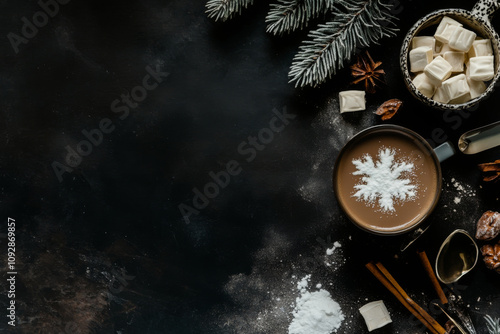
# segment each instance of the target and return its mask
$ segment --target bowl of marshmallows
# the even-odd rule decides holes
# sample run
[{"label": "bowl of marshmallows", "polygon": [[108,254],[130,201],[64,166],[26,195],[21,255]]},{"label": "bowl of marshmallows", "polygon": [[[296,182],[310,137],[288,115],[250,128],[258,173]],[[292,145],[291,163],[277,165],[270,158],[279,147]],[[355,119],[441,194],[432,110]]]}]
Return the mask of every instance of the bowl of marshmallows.
[{"label": "bowl of marshmallows", "polygon": [[499,67],[499,57],[498,36],[492,27],[489,20],[495,9],[489,8],[477,8],[483,1],[479,1],[471,12],[459,9],[452,9],[436,11],[419,20],[408,33],[404,41],[401,52],[401,67],[406,84],[411,93],[419,100],[429,106],[444,110],[460,110],[473,107],[491,93],[500,74]]}]

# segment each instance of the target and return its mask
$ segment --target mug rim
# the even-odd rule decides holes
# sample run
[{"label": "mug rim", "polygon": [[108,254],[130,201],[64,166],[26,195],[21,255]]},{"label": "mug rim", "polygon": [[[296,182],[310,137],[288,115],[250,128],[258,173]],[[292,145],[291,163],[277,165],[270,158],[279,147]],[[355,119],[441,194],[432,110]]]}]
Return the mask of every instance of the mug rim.
[{"label": "mug rim", "polygon": [[[369,127],[355,134],[340,150],[335,162],[332,175],[333,190],[338,204],[344,213],[353,224],[363,230],[376,235],[385,236],[395,236],[407,233],[415,229],[423,223],[427,219],[437,206],[442,190],[442,174],[440,162],[434,150],[426,140],[420,135],[414,131],[402,126],[393,124],[381,124]],[[338,171],[340,162],[347,151],[364,137],[375,132],[390,133],[403,133],[411,137],[416,140],[426,148],[427,152],[432,158],[436,171],[436,192],[432,204],[420,218],[417,222],[405,228],[392,231],[388,231],[374,230],[369,228],[364,224],[358,222],[348,211],[340,198],[338,188]]]},{"label": "mug rim", "polygon": [[[403,40],[400,52],[400,68],[407,87],[412,95],[425,104],[434,108],[445,110],[461,110],[470,108],[476,105],[492,93],[500,75],[500,59],[495,59],[496,67],[495,77],[491,80],[486,89],[482,94],[471,100],[464,103],[458,104],[441,103],[430,98],[424,95],[416,88],[411,79],[411,75],[409,70],[408,61],[411,41],[421,27],[430,20],[438,16],[449,14],[460,16],[466,19],[470,16],[476,19],[483,29],[489,33],[493,37],[497,34],[493,27],[471,11],[458,8],[450,8],[446,9],[440,9],[427,14],[416,21],[406,34]],[[490,38],[491,43],[496,43],[500,54],[500,44],[496,38]]]}]

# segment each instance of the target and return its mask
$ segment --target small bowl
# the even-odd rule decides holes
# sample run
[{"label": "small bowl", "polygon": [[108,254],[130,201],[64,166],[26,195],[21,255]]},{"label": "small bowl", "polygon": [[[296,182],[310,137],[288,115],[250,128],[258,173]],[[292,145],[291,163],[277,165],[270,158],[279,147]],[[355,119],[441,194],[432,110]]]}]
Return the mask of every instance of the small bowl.
[{"label": "small bowl", "polygon": [[[479,0],[475,5],[471,11],[460,9],[443,9],[432,12],[417,21],[408,32],[402,45],[400,56],[400,65],[404,78],[405,83],[411,93],[421,102],[431,107],[443,110],[459,110],[468,109],[476,105],[487,97],[494,89],[496,83],[500,75],[500,65],[499,36],[492,26],[490,21],[494,13],[500,6],[500,2],[488,0]],[[408,64],[408,58],[412,40],[416,36],[423,30],[433,25],[437,25],[443,16],[448,16],[463,24],[467,28],[474,30],[478,35],[491,40],[492,47],[495,61],[495,75],[488,85],[487,89],[479,96],[465,103],[459,104],[447,104],[438,102],[431,99],[422,94],[413,84],[411,75]]]}]

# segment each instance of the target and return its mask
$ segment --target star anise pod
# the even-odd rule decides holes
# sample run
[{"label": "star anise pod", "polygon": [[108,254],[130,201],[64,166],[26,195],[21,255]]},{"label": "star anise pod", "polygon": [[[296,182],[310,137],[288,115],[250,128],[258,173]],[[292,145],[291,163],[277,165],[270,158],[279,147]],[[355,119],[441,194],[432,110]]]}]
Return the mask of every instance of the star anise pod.
[{"label": "star anise pod", "polygon": [[351,66],[351,73],[355,80],[350,84],[357,84],[364,81],[365,89],[366,93],[375,93],[377,85],[377,81],[384,83],[383,78],[385,74],[384,70],[381,68],[382,62],[374,62],[367,50],[364,55],[358,56],[357,63]]},{"label": "star anise pod", "polygon": [[401,100],[397,99],[390,99],[378,107],[375,113],[375,114],[380,115],[382,120],[387,120],[393,117],[399,109],[401,106],[403,102]]},{"label": "star anise pod", "polygon": [[495,181],[499,181],[500,179],[500,160],[496,160],[496,161],[488,163],[479,164],[478,166],[480,170],[484,173],[483,181],[488,182]]}]

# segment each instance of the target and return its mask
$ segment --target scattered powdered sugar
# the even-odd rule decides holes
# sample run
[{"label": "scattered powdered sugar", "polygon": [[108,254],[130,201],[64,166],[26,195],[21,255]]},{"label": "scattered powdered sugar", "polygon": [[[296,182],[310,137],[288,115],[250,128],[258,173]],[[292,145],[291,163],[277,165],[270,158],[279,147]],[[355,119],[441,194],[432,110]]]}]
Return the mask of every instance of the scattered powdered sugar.
[{"label": "scattered powdered sugar", "polygon": [[309,284],[310,278],[311,278],[311,274],[307,274],[309,275],[304,276],[304,278],[298,282],[297,287],[298,290],[302,292],[303,290],[304,292],[306,291]]},{"label": "scattered powdered sugar", "polygon": [[471,186],[467,184],[463,184],[454,178],[452,178],[451,181],[451,183],[455,189],[459,192],[460,195],[469,196],[475,196],[476,194],[476,190],[474,190]]},{"label": "scattered powdered sugar", "polygon": [[310,168],[310,173],[303,174],[299,175],[297,193],[306,201],[315,204],[325,217],[329,217],[336,214],[331,197],[331,193],[332,187],[331,182],[324,181],[331,178],[331,170],[338,154],[342,147],[357,133],[375,124],[377,116],[370,112],[360,113],[340,114],[338,99],[337,97],[333,97],[327,101],[325,108],[318,113],[312,122],[308,136],[312,142],[305,142],[304,146],[297,148],[297,153],[298,159],[307,161]]},{"label": "scattered powdered sugar", "polygon": [[451,184],[447,182],[447,186],[452,186],[457,193],[456,197],[454,199],[454,203],[458,205],[461,201],[462,197],[475,197],[476,195],[476,190],[475,190],[469,185],[460,183],[459,181],[454,178],[451,179]]},{"label": "scattered powdered sugar", "polygon": [[398,200],[404,202],[413,199],[416,195],[416,186],[412,184],[410,179],[402,178],[403,173],[409,173],[413,171],[414,167],[413,163],[408,163],[403,161],[395,162],[395,150],[388,148],[378,150],[378,161],[375,163],[370,155],[366,154],[362,159],[356,159],[351,162],[356,166],[356,170],[352,175],[363,175],[362,180],[363,183],[353,186],[358,191],[352,196],[372,204],[377,200],[382,212],[391,212],[395,211],[394,204],[394,200]]},{"label": "scattered powdered sugar", "polygon": [[332,248],[327,248],[326,253],[326,255],[330,256],[331,255],[332,255],[336,248],[340,248],[341,246],[341,244],[337,241],[335,241]]},{"label": "scattered powdered sugar", "polygon": [[[231,303],[227,305],[214,308],[210,316],[211,323],[223,332],[243,334],[268,333],[279,334],[289,334],[289,327],[295,317],[294,310],[297,310],[299,297],[308,290],[312,293],[321,289],[326,289],[332,292],[342,288],[342,281],[336,281],[337,275],[342,275],[341,267],[347,262],[343,252],[343,247],[348,245],[350,239],[334,239],[331,235],[315,236],[313,243],[307,243],[307,251],[301,254],[292,251],[294,245],[288,235],[275,228],[269,228],[264,231],[263,247],[254,252],[252,268],[249,272],[236,274],[229,277],[223,289]],[[356,311],[347,303],[342,311],[347,319],[343,321],[342,328],[347,329],[353,324],[349,315]],[[325,297],[314,294],[312,299],[304,306],[303,310],[307,310],[316,297]],[[336,300],[342,304],[345,299],[342,290]],[[309,331],[308,334],[317,334],[322,332]],[[326,254],[328,249],[333,250],[331,255]],[[311,280],[321,276],[325,281],[319,279]],[[296,332],[301,334],[305,332]]]},{"label": "scattered powdered sugar", "polygon": [[324,256],[324,263],[330,270],[335,271],[339,268],[344,264],[346,260],[342,253],[337,251],[335,251],[343,246],[338,241],[334,241],[332,247],[327,247],[326,249],[326,253]]},{"label": "scattered powdered sugar", "polygon": [[[297,298],[295,308],[293,312],[293,319],[289,326],[288,334],[330,334],[335,331],[341,326],[344,316],[339,304],[332,299],[328,291],[321,289],[318,291],[311,292],[307,289],[311,275],[306,275],[297,285],[301,295]],[[317,286],[321,286],[319,283]]]},{"label": "scattered powdered sugar", "polygon": [[331,188],[331,185],[324,181],[324,179],[319,177],[311,177],[310,179],[297,189],[299,193],[303,199],[309,202],[318,202],[318,192],[325,192]]}]

